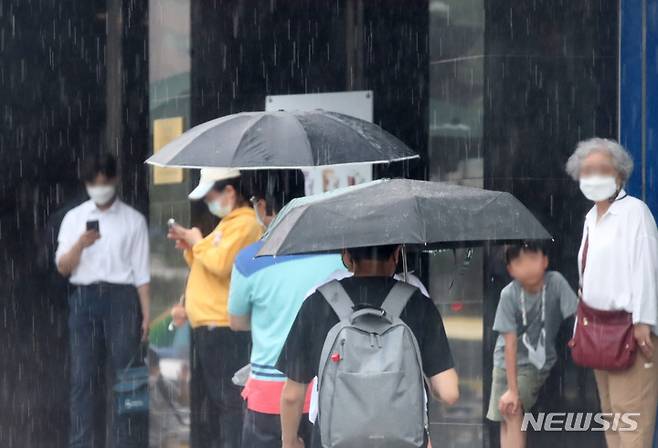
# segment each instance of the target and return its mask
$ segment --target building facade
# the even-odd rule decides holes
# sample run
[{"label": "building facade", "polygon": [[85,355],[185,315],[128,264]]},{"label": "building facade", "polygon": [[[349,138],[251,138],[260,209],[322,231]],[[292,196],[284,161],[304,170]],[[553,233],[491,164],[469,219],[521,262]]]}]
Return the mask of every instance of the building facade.
[{"label": "building facade", "polygon": [[[209,218],[201,206],[189,204],[186,194],[195,182],[194,172],[148,169],[142,162],[168,138],[208,119],[247,110],[262,110],[267,95],[372,90],[374,97],[374,120],[420,153],[421,161],[375,168],[375,176],[407,176],[508,191],[520,199],[555,237],[550,254],[552,268],[561,271],[575,288],[577,281],[576,255],[588,204],[563,168],[577,141],[593,136],[619,138],[633,153],[637,167],[628,189],[658,212],[657,96],[658,0],[415,0],[339,1],[282,0],[98,0],[83,2],[64,0],[57,2],[0,2],[0,103],[3,109],[0,136],[0,329],[6,343],[0,344],[0,447],[65,447],[68,419],[66,287],[53,268],[56,231],[65,211],[84,199],[84,189],[76,180],[80,160],[88,153],[102,149],[114,152],[121,162],[122,196],[149,217],[153,262],[153,317],[163,314],[184,289],[185,266],[165,237],[167,220],[207,225]],[[497,428],[483,420],[488,400],[495,335],[491,329],[500,290],[509,281],[498,246],[420,254],[412,261],[444,317],[462,382],[461,403],[450,409],[432,408],[431,427],[435,447],[497,446]],[[598,410],[598,400],[592,373],[572,365],[565,345],[570,328],[562,328],[560,358],[539,398],[538,409],[546,411]],[[599,434],[532,433],[533,446],[603,446]]]}]

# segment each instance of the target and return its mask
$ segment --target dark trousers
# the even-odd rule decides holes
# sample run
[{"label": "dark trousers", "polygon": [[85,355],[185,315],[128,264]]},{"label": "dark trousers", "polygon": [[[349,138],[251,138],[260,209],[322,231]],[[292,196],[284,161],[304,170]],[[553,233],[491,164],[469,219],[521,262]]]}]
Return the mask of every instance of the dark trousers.
[{"label": "dark trousers", "polygon": [[[70,421],[69,448],[88,448],[101,445],[106,439],[106,434],[95,434],[94,427],[99,413],[104,410],[107,391],[103,385],[114,386],[117,371],[125,368],[138,351],[141,334],[141,312],[136,288],[130,285],[102,284],[76,287],[69,299],[69,331],[71,362]],[[111,427],[109,438],[112,447],[131,448],[142,448],[147,446],[148,436],[148,414],[118,415],[112,404],[114,412],[111,418],[111,424],[101,425],[105,428]],[[105,371],[110,373],[109,379],[105,380]]]},{"label": "dark trousers", "polygon": [[240,388],[232,383],[234,373],[249,362],[250,336],[249,332],[234,332],[226,327],[204,327],[192,329],[190,364],[191,363],[190,393],[191,419],[191,429],[190,440],[192,448],[240,448],[241,442],[243,411],[244,407]]},{"label": "dark trousers", "polygon": [[[242,446],[245,448],[281,448],[282,444],[281,437],[281,422],[280,415],[276,414],[266,414],[257,412],[247,409],[244,420]],[[311,447],[311,435],[313,426],[308,419],[308,414],[303,414],[300,422],[299,435],[304,441],[306,447]]]}]

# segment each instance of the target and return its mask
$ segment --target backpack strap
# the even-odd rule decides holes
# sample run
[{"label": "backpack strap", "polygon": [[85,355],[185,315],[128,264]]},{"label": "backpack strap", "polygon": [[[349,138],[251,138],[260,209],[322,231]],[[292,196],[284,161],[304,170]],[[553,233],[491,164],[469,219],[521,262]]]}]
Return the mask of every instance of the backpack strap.
[{"label": "backpack strap", "polygon": [[388,315],[396,317],[399,317],[410,299],[417,290],[418,289],[404,282],[397,281],[383,302],[381,308],[385,310]]},{"label": "backpack strap", "polygon": [[354,303],[353,302],[341,284],[338,280],[333,280],[317,288],[317,291],[320,292],[338,316],[341,321],[350,317],[353,312]]}]

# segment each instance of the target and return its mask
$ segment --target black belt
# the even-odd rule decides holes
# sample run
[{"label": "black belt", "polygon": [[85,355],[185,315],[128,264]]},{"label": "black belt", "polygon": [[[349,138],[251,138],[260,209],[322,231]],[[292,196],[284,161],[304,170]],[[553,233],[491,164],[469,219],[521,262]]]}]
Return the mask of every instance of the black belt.
[{"label": "black belt", "polygon": [[134,285],[130,284],[121,284],[106,282],[96,282],[86,285],[73,284],[74,287],[80,288],[122,288],[133,287],[134,289]]}]

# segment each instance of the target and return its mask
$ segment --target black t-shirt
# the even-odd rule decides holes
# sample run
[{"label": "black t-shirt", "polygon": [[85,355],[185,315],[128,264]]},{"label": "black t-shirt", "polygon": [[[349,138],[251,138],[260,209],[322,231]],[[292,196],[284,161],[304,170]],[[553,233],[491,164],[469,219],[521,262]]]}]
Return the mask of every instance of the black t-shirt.
[{"label": "black t-shirt", "polygon": [[[321,353],[326,337],[331,328],[339,322],[338,317],[321,293],[317,291],[305,300],[294,322],[277,363],[277,368],[292,380],[301,383],[308,383],[317,375]],[[431,377],[454,366],[442,319],[438,310],[432,301],[416,289],[400,316],[411,330],[418,341],[422,359],[424,374]],[[379,308],[397,280],[390,277],[350,277],[339,281],[345,290],[355,304],[369,304]]]}]

